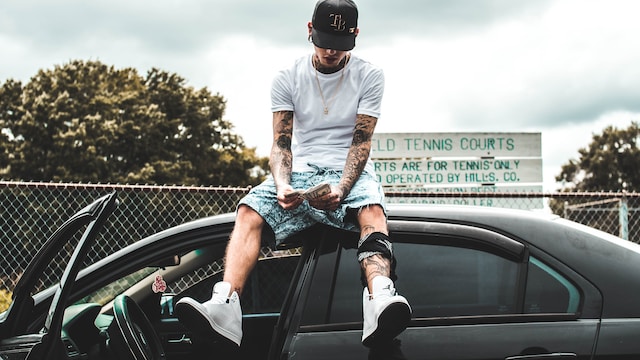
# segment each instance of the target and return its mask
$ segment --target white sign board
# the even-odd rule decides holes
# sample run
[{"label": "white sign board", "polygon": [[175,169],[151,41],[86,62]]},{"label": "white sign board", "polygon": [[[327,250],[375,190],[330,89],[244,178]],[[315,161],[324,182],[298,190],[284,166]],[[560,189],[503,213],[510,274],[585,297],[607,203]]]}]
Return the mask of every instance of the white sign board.
[{"label": "white sign board", "polygon": [[384,186],[398,187],[409,186],[453,186],[459,184],[489,184],[506,183],[511,184],[538,183],[542,182],[542,158],[517,158],[515,159],[467,159],[425,160],[406,160],[388,159],[374,160],[375,171],[379,182]]},{"label": "white sign board", "polygon": [[396,197],[388,197],[386,201],[390,204],[437,204],[481,206],[528,210],[535,209],[544,209],[543,198],[531,198],[517,199],[509,198],[483,197],[479,198],[473,197],[438,197],[418,198]]},{"label": "white sign board", "polygon": [[372,143],[372,157],[376,159],[399,158],[461,157],[541,157],[541,133],[535,133],[374,133]]},{"label": "white sign board", "polygon": [[533,193],[538,193],[542,192],[542,185],[511,186],[507,185],[461,185],[463,186],[447,187],[427,187],[416,189],[410,189],[410,192],[405,189],[387,190],[388,193],[401,194],[405,192],[412,194],[437,193],[457,194],[458,193],[462,195],[467,192],[488,194],[486,195],[489,196],[494,193],[522,194]]},{"label": "white sign board", "polygon": [[[540,209],[544,207],[543,198],[539,197],[502,197],[492,196],[492,193],[507,193],[511,194],[518,193],[542,193],[542,185],[536,185],[534,186],[466,186],[446,188],[425,188],[412,190],[410,194],[423,193],[460,193],[460,196],[440,196],[429,197],[407,196],[400,196],[396,193],[392,196],[387,197],[387,202],[391,204],[447,204],[466,205],[507,208],[530,210],[531,209]],[[483,193],[487,196],[478,196],[470,197],[463,195],[468,192],[477,193]],[[388,194],[394,190],[387,190]]]},{"label": "white sign board", "polygon": [[[542,208],[542,198],[531,198],[524,196],[520,199],[514,199],[510,197],[490,196],[491,192],[503,192],[542,191],[541,133],[375,133],[372,142],[372,156],[378,181],[384,186],[387,193],[395,192],[395,195],[389,198],[389,202],[400,203],[429,203],[460,204],[518,208]],[[421,192],[457,192],[462,196],[430,197],[411,196]],[[476,193],[487,193],[488,197],[480,196]],[[474,193],[473,196],[464,196],[464,193]],[[406,190],[407,196],[401,195]]]}]

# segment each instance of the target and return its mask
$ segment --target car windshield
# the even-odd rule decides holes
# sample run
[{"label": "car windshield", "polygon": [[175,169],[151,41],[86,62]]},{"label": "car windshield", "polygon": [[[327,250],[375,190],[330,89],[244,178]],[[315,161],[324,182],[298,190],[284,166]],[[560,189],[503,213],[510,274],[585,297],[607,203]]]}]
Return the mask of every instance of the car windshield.
[{"label": "car windshield", "polygon": [[76,302],[74,304],[96,303],[102,306],[107,304],[120,294],[139,282],[143,279],[148,277],[158,271],[158,268],[152,267],[147,267],[120,278],[112,282],[85,296]]}]

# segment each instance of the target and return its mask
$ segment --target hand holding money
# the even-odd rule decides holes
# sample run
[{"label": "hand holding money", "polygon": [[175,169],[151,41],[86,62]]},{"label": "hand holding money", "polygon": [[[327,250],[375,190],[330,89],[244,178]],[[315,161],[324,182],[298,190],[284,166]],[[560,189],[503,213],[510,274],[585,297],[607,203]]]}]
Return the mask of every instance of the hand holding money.
[{"label": "hand holding money", "polygon": [[307,200],[314,199],[318,198],[331,192],[331,187],[329,183],[321,183],[305,190],[305,189],[294,190],[293,192],[287,194],[286,197],[290,197],[297,196],[301,197]]}]

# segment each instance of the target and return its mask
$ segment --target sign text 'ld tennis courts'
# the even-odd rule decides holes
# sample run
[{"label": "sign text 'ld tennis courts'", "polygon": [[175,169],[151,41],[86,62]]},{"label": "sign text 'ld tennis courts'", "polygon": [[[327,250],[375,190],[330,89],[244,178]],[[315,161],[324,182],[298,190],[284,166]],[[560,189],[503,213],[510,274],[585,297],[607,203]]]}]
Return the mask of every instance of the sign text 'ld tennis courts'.
[{"label": "sign text 'ld tennis courts'", "polygon": [[460,184],[507,184],[512,185],[538,183],[542,183],[541,133],[381,133],[375,135],[372,144],[372,155],[378,180],[385,186],[454,186]]}]

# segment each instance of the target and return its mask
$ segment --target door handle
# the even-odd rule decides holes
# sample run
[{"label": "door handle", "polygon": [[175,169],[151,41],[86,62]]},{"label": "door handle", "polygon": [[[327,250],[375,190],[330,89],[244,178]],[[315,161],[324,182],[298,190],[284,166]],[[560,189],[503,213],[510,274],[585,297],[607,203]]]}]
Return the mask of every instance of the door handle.
[{"label": "door handle", "polygon": [[183,334],[181,338],[177,339],[167,339],[167,342],[171,344],[186,344],[191,345],[192,343],[191,339],[185,335]]},{"label": "door handle", "polygon": [[561,352],[563,353],[535,354],[537,355],[523,355],[511,356],[504,359],[506,360],[544,360],[567,359],[576,359],[577,355],[574,353],[567,353]]}]

